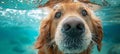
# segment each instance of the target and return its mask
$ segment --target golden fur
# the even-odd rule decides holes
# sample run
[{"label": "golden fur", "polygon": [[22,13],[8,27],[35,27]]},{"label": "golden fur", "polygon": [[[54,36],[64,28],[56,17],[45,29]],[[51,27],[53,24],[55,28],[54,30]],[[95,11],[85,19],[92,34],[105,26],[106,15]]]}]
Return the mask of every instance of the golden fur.
[{"label": "golden fur", "polygon": [[[40,50],[39,51],[38,54],[63,54],[63,52],[61,52],[56,44],[57,43],[51,43],[53,42],[55,37],[55,33],[57,29],[58,24],[64,19],[64,17],[71,15],[79,16],[83,18],[82,19],[86,22],[86,26],[87,24],[91,32],[91,33],[95,34],[91,37],[93,37],[92,39],[96,44],[99,52],[101,48],[101,45],[103,44],[101,44],[103,32],[102,31],[101,21],[96,17],[92,10],[93,6],[97,6],[95,5],[91,5],[90,3],[88,4],[89,3],[84,3],[84,1],[87,2],[85,1],[90,2],[87,0],[80,0],[80,2],[72,2],[72,0],[68,0],[70,1],[66,0],[64,0],[66,1],[62,0],[62,2],[60,2],[61,0],[56,1],[58,2],[53,2],[53,0],[50,0],[45,6],[49,7],[52,11],[51,12],[47,18],[43,19],[41,25],[40,30],[40,34],[35,45],[36,48]],[[95,43],[91,42],[87,49],[82,52],[79,53],[82,54],[90,54],[91,50],[91,49],[94,44]],[[64,13],[60,19],[55,19],[54,16],[57,11],[63,11]],[[85,17],[81,16],[80,10],[83,10],[81,9],[86,9],[88,13],[88,16]],[[55,4],[60,5],[56,7]]]}]

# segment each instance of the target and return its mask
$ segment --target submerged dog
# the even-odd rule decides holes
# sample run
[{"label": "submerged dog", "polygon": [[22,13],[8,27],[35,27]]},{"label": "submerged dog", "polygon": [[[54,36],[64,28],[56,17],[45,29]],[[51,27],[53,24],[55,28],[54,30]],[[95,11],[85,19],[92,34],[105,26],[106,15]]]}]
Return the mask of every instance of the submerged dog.
[{"label": "submerged dog", "polygon": [[39,51],[38,54],[70,54],[68,53],[73,54],[90,54],[90,53],[92,49],[93,45],[97,45],[98,51],[100,51],[101,47],[102,36],[103,34],[102,29],[101,22],[95,15],[93,11],[99,8],[99,6],[95,4],[90,3],[90,1],[86,0],[80,0],[76,1],[70,0],[56,0],[58,1],[53,0],[49,0],[48,3],[46,3],[44,7],[48,7],[51,11],[51,12],[47,18],[44,18],[42,21],[40,29],[40,35],[37,40],[35,47],[40,50]]}]

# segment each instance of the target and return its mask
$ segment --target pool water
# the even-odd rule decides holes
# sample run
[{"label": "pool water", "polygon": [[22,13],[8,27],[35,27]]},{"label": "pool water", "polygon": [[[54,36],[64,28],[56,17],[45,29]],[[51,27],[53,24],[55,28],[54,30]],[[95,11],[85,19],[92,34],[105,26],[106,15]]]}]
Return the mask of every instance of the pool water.
[{"label": "pool water", "polygon": [[[40,0],[33,1],[35,0],[0,0],[0,54],[37,54],[37,50],[35,48],[34,50],[34,45],[35,41],[39,34],[39,26],[42,18],[43,18],[49,13],[44,9],[37,8],[37,5],[47,3],[45,2],[49,0],[43,0],[42,3],[36,2]],[[101,52],[98,52],[96,47],[94,47],[92,54],[120,54],[120,0],[106,0],[108,3],[108,5],[103,5],[103,8],[97,11],[96,10],[96,15],[99,16],[102,21],[103,29],[104,33],[104,37],[102,42],[103,44],[103,46]],[[102,4],[101,0],[92,0],[90,1],[95,2],[99,4]]]}]

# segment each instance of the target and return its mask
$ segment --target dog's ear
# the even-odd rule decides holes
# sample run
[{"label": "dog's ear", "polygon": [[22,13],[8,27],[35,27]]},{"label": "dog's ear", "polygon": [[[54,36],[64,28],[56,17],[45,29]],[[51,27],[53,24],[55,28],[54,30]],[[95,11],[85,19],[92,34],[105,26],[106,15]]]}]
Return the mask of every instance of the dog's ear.
[{"label": "dog's ear", "polygon": [[93,34],[93,40],[96,42],[98,50],[99,52],[101,50],[102,42],[103,33],[102,28],[101,21],[98,19],[94,19],[92,23],[93,23],[93,32],[94,36]]},{"label": "dog's ear", "polygon": [[50,30],[52,19],[50,17],[46,17],[48,18],[43,19],[41,23],[40,32],[40,34],[38,38],[36,43],[35,44],[35,48],[37,48],[38,49],[43,47],[44,45],[44,43],[45,45],[47,40],[46,39],[50,34]]},{"label": "dog's ear", "polygon": [[48,0],[46,4],[42,5],[39,5],[39,7],[47,7],[52,8],[55,4],[60,3],[65,3],[72,2],[72,0]]}]

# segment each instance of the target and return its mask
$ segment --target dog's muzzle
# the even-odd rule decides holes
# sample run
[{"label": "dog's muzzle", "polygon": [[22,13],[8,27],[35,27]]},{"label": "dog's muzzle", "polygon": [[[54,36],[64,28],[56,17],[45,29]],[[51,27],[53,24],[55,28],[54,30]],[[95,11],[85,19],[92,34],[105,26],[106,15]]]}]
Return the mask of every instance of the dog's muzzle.
[{"label": "dog's muzzle", "polygon": [[63,21],[63,25],[61,30],[62,32],[63,33],[67,36],[74,38],[79,38],[77,37],[83,36],[81,35],[85,32],[85,28],[83,23],[79,18],[72,16],[67,19]]},{"label": "dog's muzzle", "polygon": [[85,23],[86,23],[83,19],[75,16],[69,16],[68,18],[64,18],[60,23],[57,28],[55,36],[55,41],[58,46],[58,47],[62,52],[67,53],[77,53],[81,52],[87,48],[90,43],[91,39],[91,33],[89,29]]}]

